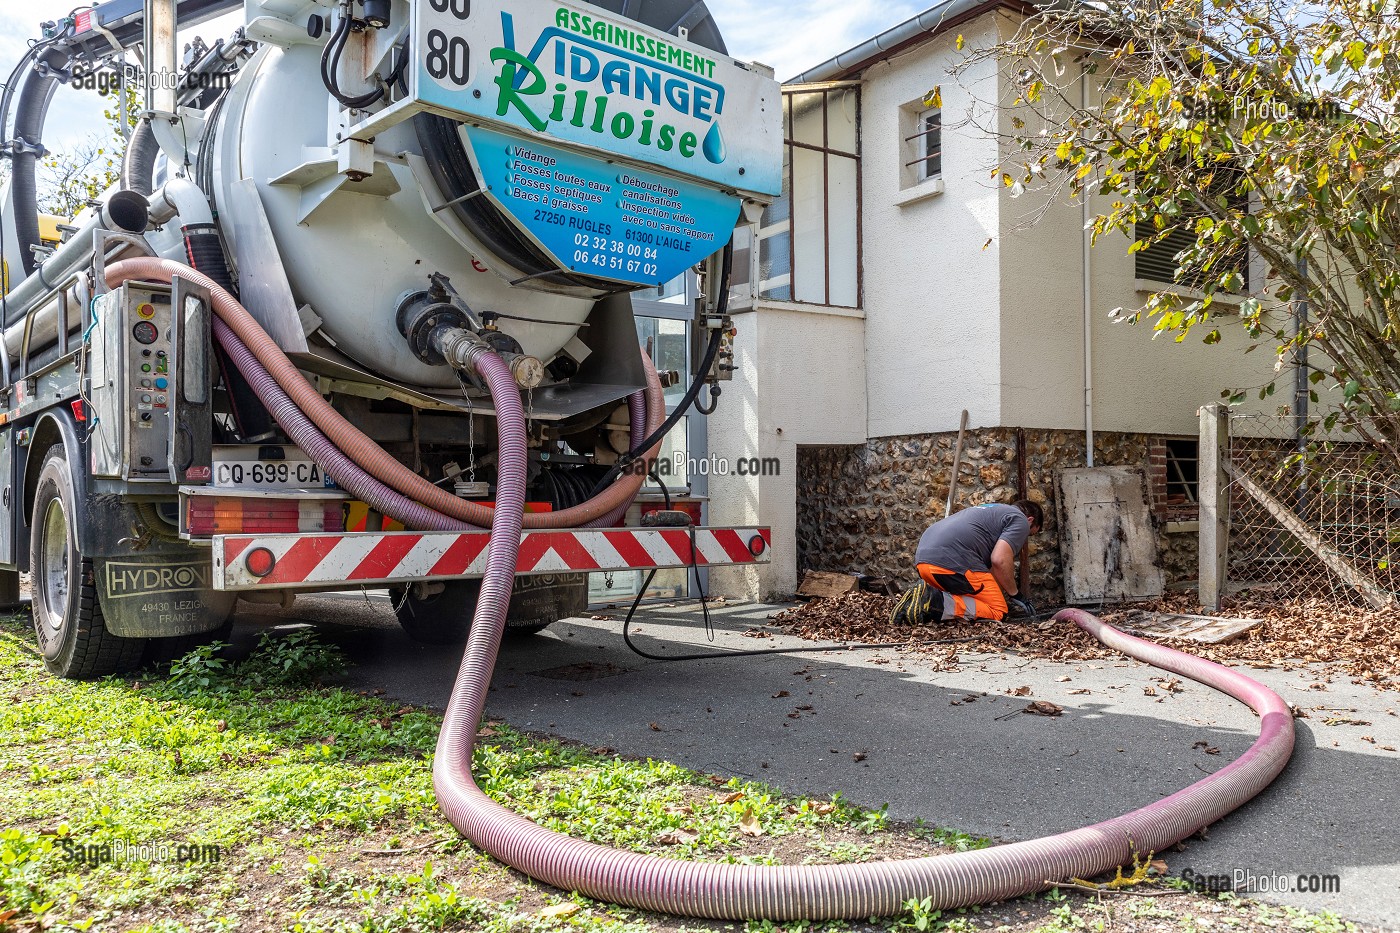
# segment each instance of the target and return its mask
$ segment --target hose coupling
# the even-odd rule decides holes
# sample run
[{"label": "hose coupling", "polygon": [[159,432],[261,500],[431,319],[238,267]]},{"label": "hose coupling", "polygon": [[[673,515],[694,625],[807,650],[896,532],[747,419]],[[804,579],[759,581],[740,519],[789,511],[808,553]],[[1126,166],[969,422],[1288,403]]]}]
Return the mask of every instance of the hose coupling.
[{"label": "hose coupling", "polygon": [[544,381],[545,371],[543,364],[539,359],[529,355],[505,353],[501,355],[508,364],[513,377],[518,385],[523,389],[534,389]]},{"label": "hose coupling", "polygon": [[497,355],[506,361],[518,386],[524,389],[533,389],[544,380],[544,368],[542,362],[536,358],[525,354],[499,350],[473,332],[459,327],[438,328],[432,335],[434,349],[448,365],[474,378],[478,375],[479,363],[485,354]]}]

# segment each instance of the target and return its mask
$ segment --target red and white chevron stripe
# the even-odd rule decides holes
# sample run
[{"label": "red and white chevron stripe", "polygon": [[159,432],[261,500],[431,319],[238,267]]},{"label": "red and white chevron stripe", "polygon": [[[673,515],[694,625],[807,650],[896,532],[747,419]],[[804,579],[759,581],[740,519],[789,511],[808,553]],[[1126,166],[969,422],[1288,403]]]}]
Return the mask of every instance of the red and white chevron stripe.
[{"label": "red and white chevron stripe", "polygon": [[[489,549],[490,533],[484,532],[410,532],[259,535],[226,535],[213,537],[213,588],[232,591],[266,588],[322,590],[424,580],[482,577]],[[520,575],[596,571],[767,563],[771,535],[768,527],[739,528],[646,528],[576,531],[526,531],[522,537],[516,573]]]}]

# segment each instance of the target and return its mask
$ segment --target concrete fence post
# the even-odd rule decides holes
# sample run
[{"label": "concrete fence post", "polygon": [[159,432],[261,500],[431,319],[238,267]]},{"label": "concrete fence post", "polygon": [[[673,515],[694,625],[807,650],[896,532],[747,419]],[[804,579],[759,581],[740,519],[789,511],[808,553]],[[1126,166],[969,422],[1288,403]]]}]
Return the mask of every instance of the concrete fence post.
[{"label": "concrete fence post", "polygon": [[1210,611],[1219,611],[1227,580],[1227,556],[1229,517],[1228,479],[1225,460],[1229,455],[1229,407],[1212,403],[1199,409],[1198,492],[1199,513],[1198,530],[1198,590],[1201,606]]}]

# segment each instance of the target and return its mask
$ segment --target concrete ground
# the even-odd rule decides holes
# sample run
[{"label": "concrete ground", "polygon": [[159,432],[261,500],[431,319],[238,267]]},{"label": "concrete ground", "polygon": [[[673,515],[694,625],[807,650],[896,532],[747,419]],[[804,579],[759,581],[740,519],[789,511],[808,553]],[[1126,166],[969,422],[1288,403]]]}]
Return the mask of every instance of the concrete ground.
[{"label": "concrete ground", "polygon": [[[1241,755],[1256,737],[1257,720],[1246,707],[1190,680],[1173,693],[1151,679],[1161,672],[1130,660],[1057,663],[1000,655],[969,655],[956,673],[937,673],[926,660],[892,651],[830,651],[684,662],[649,661],[628,651],[620,636],[622,610],[608,610],[615,620],[569,619],[540,635],[507,642],[502,652],[487,712],[521,728],[613,748],[624,755],[663,758],[701,771],[761,779],[793,794],[842,795],[864,806],[889,805],[889,815],[1006,840],[1021,840],[1064,831],[1120,814],[1177,791]],[[1400,694],[1379,692],[1323,671],[1266,669],[1249,672],[1310,713],[1297,724],[1297,748],[1287,769],[1264,793],[1176,852],[1162,853],[1173,873],[1251,878],[1256,889],[1283,874],[1290,890],[1300,875],[1339,875],[1341,892],[1269,891],[1264,900],[1334,912],[1368,926],[1400,929],[1400,754],[1383,747],[1400,748]],[[386,598],[337,595],[303,598],[288,612],[243,605],[236,639],[250,639],[257,623],[317,622],[357,661],[345,684],[440,708],[448,695],[461,653],[412,643],[399,631]],[[656,654],[708,648],[699,611],[681,606],[643,610],[632,630],[639,645]],[[744,637],[778,607],[745,605],[715,609],[716,649],[810,645],[786,636]],[[1064,706],[1058,718],[1016,713],[1033,698]],[[1029,697],[1007,695],[1023,685],[1031,688]]]}]

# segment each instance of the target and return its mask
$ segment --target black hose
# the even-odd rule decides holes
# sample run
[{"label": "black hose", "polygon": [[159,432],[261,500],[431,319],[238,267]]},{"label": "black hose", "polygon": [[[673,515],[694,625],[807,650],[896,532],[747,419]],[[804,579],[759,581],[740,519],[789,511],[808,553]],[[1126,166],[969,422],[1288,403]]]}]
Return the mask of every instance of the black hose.
[{"label": "black hose", "polygon": [[149,198],[153,190],[152,178],[156,158],[159,152],[159,147],[149,118],[143,118],[138,123],[128,140],[121,167],[120,180],[120,188],[133,191]]},{"label": "black hose", "polygon": [[[634,444],[626,455],[621,457],[593,489],[593,495],[597,495],[615,480],[635,459],[653,446],[676,425],[694,403],[713,365],[723,338],[722,329],[716,328],[712,332],[706,352],[688,389],[674,410],[656,430],[639,444]],[[728,295],[733,253],[731,240],[724,249],[716,315],[722,317],[727,313]]]},{"label": "black hose", "polygon": [[338,71],[341,56],[349,40],[349,35],[353,28],[353,22],[347,5],[339,24],[324,48],[321,59],[321,78],[328,92],[347,108],[358,109],[366,107],[385,97],[387,90],[403,78],[410,56],[409,34],[405,34],[402,45],[396,53],[390,73],[377,88],[359,96],[346,95],[338,85]]},{"label": "black hose", "polygon": [[21,261],[26,277],[33,274],[38,263],[31,249],[41,244],[38,217],[37,190],[37,164],[42,147],[42,132],[50,101],[60,82],[59,73],[70,63],[66,52],[50,48],[41,53],[26,79],[18,99],[13,139],[17,146],[12,152],[12,199],[16,237]]},{"label": "black hose", "polygon": [[[221,343],[215,342],[215,353],[224,378],[224,385],[229,397],[229,407],[238,433],[243,440],[263,437],[274,430],[273,420],[244,375],[233,363]],[[182,226],[188,265],[203,273],[235,297],[237,292],[224,252],[221,237],[216,226],[210,222]]]},{"label": "black hose", "polygon": [[699,414],[708,416],[716,411],[718,406],[718,399],[721,393],[721,387],[717,384],[711,383],[709,387],[710,401],[708,406],[703,405],[697,400],[695,404],[695,409]]},{"label": "black hose", "polygon": [[[657,571],[654,567],[649,572],[638,592],[624,620],[622,631],[624,643],[634,653],[649,660],[666,661],[683,661],[841,650],[891,649],[909,647],[966,643],[981,640],[984,636],[971,636],[943,639],[933,639],[887,643],[830,643],[781,648],[709,651],[672,655],[660,655],[648,652],[636,645],[631,639],[630,628],[635,614]],[[705,615],[707,632],[713,633],[706,605],[706,598],[702,592],[700,599]],[[697,587],[699,582],[697,572],[696,579]]]}]

